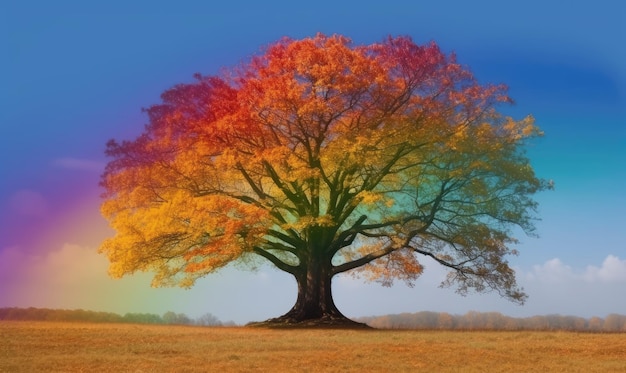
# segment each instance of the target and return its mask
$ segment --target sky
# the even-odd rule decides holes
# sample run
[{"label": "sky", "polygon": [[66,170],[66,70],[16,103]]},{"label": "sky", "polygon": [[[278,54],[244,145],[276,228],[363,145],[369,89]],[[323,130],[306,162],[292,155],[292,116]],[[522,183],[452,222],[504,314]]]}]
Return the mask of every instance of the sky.
[{"label": "sky", "polygon": [[537,195],[539,206],[538,238],[520,236],[519,255],[509,259],[530,299],[521,307],[493,294],[460,296],[451,289],[438,289],[446,271],[425,260],[426,271],[412,289],[399,282],[389,289],[344,275],[335,279],[333,287],[335,302],[345,315],[355,317],[427,310],[460,314],[470,311],[494,311],[517,317],[558,313],[586,317],[626,312],[626,196],[626,63],[624,7],[620,0],[571,1],[565,6],[558,0],[531,0],[522,2],[476,1],[293,2],[287,1],[109,1],[105,2],[8,0],[0,3],[0,256],[0,307],[40,307],[118,312],[182,312],[194,318],[208,312],[222,319],[242,323],[278,316],[288,311],[297,297],[294,279],[268,266],[250,273],[231,266],[201,280],[192,289],[150,288],[150,274],[138,274],[115,281],[107,276],[107,259],[96,251],[101,241],[113,233],[99,213],[100,193],[98,182],[105,164],[104,145],[108,139],[131,139],[141,133],[146,119],[140,109],[158,103],[161,92],[173,85],[191,81],[193,73],[217,74],[222,67],[237,65],[283,36],[302,38],[321,33],[348,35],[357,45],[377,42],[389,35],[409,35],[418,43],[436,41],[445,52],[455,52],[460,63],[469,66],[481,83],[506,83],[516,104],[501,110],[519,119],[531,113],[546,135],[527,148],[533,166],[540,177],[554,180],[555,190]]}]

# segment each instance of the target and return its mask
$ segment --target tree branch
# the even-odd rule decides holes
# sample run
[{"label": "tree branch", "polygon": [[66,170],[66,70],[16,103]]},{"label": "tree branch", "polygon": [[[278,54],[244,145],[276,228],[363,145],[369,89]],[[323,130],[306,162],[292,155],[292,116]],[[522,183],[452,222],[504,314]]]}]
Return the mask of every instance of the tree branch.
[{"label": "tree branch", "polygon": [[276,172],[276,171],[270,163],[266,161],[263,161],[263,165],[265,169],[274,183],[282,192],[287,198],[287,199],[293,203],[295,208],[297,209],[300,216],[306,215],[306,209],[302,206],[302,202],[298,195],[290,190],[282,181],[280,177]]},{"label": "tree branch", "polygon": [[253,249],[254,253],[258,254],[268,260],[278,268],[281,270],[295,275],[298,269],[298,266],[293,266],[283,262],[277,257],[271,253],[259,247],[254,247]]},{"label": "tree branch", "polygon": [[382,257],[387,255],[396,250],[396,248],[392,246],[389,246],[378,251],[374,252],[355,260],[348,262],[342,264],[337,266],[333,266],[332,270],[332,274],[334,275],[354,269],[362,266],[374,260]]},{"label": "tree branch", "polygon": [[252,179],[251,177],[241,164],[242,163],[237,163],[237,168],[242,174],[250,186],[260,199],[263,199],[267,197],[267,196],[261,189]]}]

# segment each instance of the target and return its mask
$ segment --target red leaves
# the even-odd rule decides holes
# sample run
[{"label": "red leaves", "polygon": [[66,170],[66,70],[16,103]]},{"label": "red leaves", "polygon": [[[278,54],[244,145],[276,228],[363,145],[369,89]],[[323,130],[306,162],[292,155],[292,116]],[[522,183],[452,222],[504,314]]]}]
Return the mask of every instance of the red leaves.
[{"label": "red leaves", "polygon": [[327,36],[319,33],[316,37],[299,40],[283,39],[268,47],[264,54],[254,57],[248,64],[225,73],[223,77],[195,75],[197,82],[178,85],[162,93],[162,103],[146,109],[149,119],[145,134],[133,142],[126,142],[121,145],[111,143],[106,152],[114,158],[127,160],[111,167],[123,168],[139,162],[149,163],[185,148],[198,146],[211,155],[218,154],[227,148],[250,154],[271,146],[287,146],[293,150],[303,145],[312,155],[330,135],[347,131],[361,131],[377,127],[383,122],[400,121],[407,117],[419,117],[434,122],[447,123],[473,120],[495,101],[508,101],[504,86],[484,87],[476,84],[470,72],[456,63],[454,56],[445,56],[434,42],[420,47],[408,37],[387,38],[382,43],[355,47],[348,38],[339,35]]}]

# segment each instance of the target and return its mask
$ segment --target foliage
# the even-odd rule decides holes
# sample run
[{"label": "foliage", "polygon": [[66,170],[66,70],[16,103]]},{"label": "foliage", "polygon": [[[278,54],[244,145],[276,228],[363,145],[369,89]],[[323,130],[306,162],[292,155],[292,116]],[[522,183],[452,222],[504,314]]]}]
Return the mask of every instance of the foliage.
[{"label": "foliage", "polygon": [[427,255],[451,270],[445,285],[456,284],[459,292],[496,290],[511,300],[522,303],[527,296],[517,287],[513,271],[505,258],[515,253],[512,229],[518,226],[531,235],[536,204],[531,195],[550,186],[536,177],[522,149],[528,140],[541,134],[531,116],[517,121],[496,111],[496,104],[511,102],[503,85],[482,85],[451,55],[444,55],[435,43],[419,46],[407,37],[388,38],[379,43],[356,47],[347,37],[319,35],[301,40],[281,39],[247,62],[218,76],[196,76],[196,82],[176,86],[162,93],[162,102],[146,110],[149,120],[142,135],[132,141],[109,141],[106,152],[111,159],[100,182],[105,189],[102,212],[117,233],[99,248],[109,258],[111,276],[118,277],[137,271],[155,271],[153,286],[170,285],[189,287],[199,278],[232,262],[261,256],[280,269],[294,275],[299,285],[298,303],[309,301],[333,308],[328,289],[332,276],[348,271],[388,286],[398,278],[412,284],[424,270],[418,258]]},{"label": "foliage", "polygon": [[610,314],[604,318],[594,317],[587,319],[580,317],[554,314],[550,315],[540,315],[523,318],[515,318],[496,312],[490,312],[482,313],[473,311],[462,315],[453,315],[444,312],[440,313],[436,312],[422,311],[415,313],[407,313],[357,318],[357,321],[363,322],[375,328],[385,329],[456,330],[536,330],[591,332],[626,332],[626,315]]}]

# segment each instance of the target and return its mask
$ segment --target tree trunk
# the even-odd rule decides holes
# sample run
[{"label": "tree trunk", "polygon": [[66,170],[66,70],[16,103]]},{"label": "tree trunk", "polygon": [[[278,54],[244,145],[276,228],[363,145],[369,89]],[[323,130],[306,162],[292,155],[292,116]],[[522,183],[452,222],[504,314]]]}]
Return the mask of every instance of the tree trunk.
[{"label": "tree trunk", "polygon": [[333,300],[332,295],[330,263],[326,264],[315,261],[308,264],[306,270],[296,276],[296,280],[298,284],[298,296],[295,304],[289,312],[283,316],[297,322],[316,319],[347,319],[336,307]]},{"label": "tree trunk", "polygon": [[331,284],[332,276],[332,267],[330,261],[311,260],[307,263],[306,268],[294,275],[298,285],[298,296],[295,304],[290,311],[280,317],[268,320],[256,325],[265,326],[286,326],[290,325],[299,326],[305,326],[367,328],[367,325],[350,320],[339,311],[333,301]]}]

